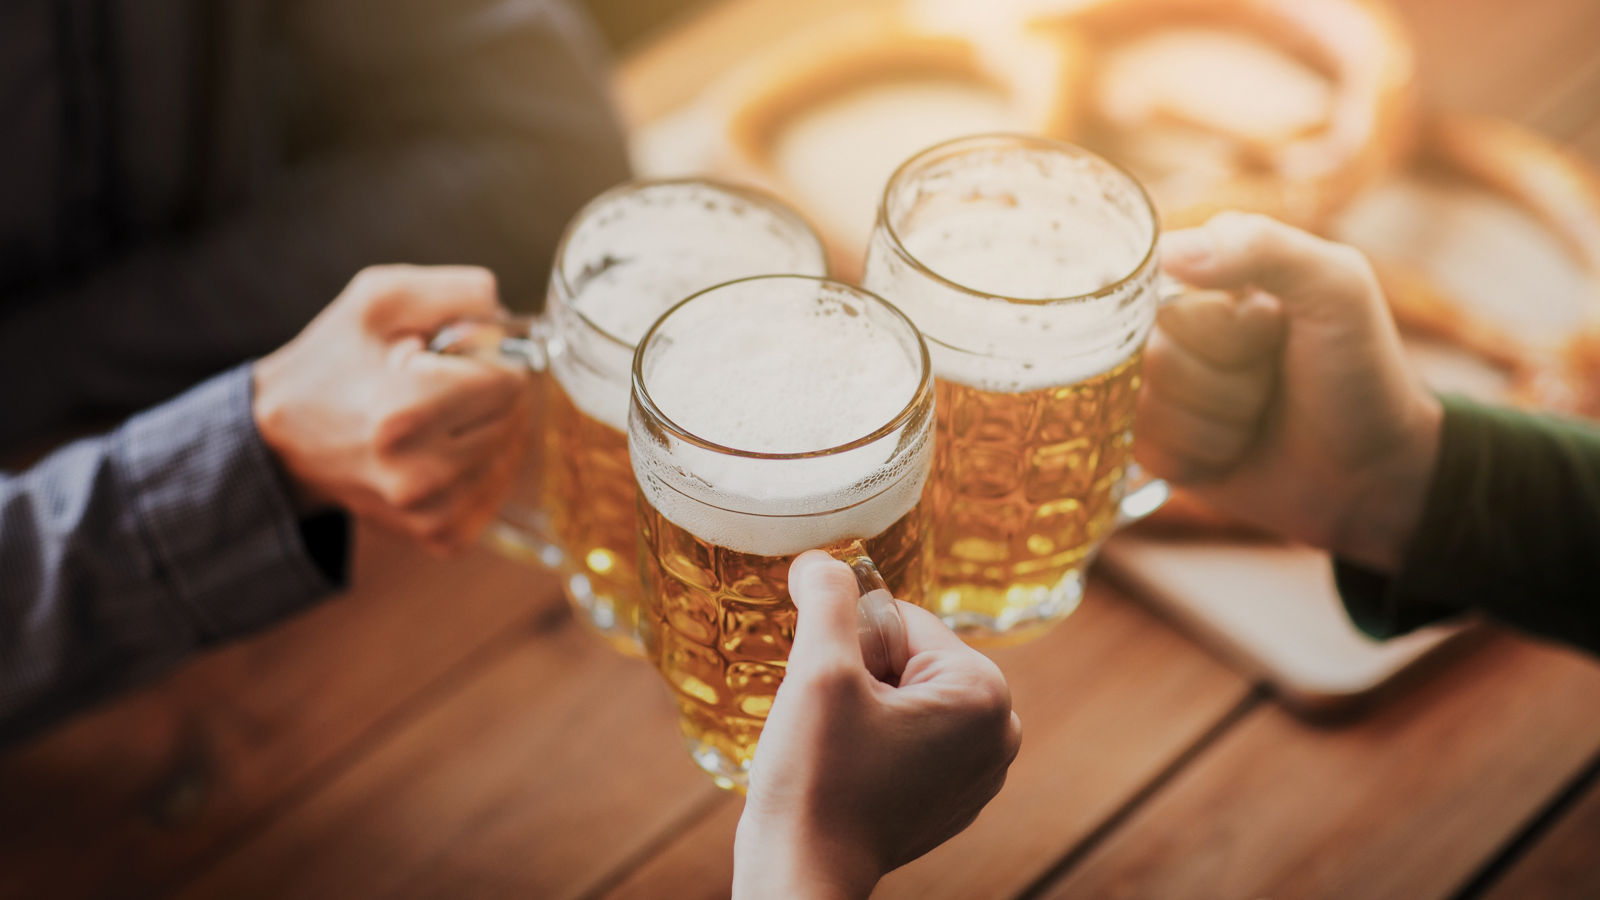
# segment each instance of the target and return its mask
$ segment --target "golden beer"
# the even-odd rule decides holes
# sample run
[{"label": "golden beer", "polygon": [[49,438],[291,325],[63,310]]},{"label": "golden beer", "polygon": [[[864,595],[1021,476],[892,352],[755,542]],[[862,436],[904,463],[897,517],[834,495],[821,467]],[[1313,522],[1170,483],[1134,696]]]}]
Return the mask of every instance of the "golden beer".
[{"label": "golden beer", "polygon": [[554,377],[546,383],[543,470],[538,477],[545,490],[544,505],[549,511],[551,533],[569,561],[568,592],[593,626],[623,653],[640,653],[636,639],[639,585],[636,557],[636,491],[629,462],[626,434],[580,411]]},{"label": "golden beer", "polygon": [[1014,393],[993,392],[942,379],[936,380],[937,446],[929,489],[936,588],[927,596],[927,605],[943,616],[961,617],[968,612],[999,623],[1012,610],[1033,608],[1046,601],[1062,580],[1081,568],[1117,522],[1131,454],[1132,427],[1142,354],[1136,354],[1107,372],[1072,385]]},{"label": "golden beer", "polygon": [[1086,151],[1042,139],[998,135],[959,139],[928,149],[905,163],[889,181],[866,261],[864,284],[904,308],[926,337],[936,374],[938,434],[935,468],[929,487],[933,571],[926,602],[951,626],[970,638],[1011,640],[1029,636],[1077,608],[1086,567],[1121,518],[1131,463],[1132,426],[1144,345],[1157,308],[1154,212],[1138,184],[1120,170]]},{"label": "golden beer", "polygon": [[[713,751],[719,763],[747,769],[784,672],[794,633],[796,610],[787,592],[787,571],[796,554],[767,556],[745,553],[712,544],[665,518],[647,502],[641,500],[639,533],[647,609],[643,629],[647,652],[673,690],[685,739],[700,752]],[[922,506],[917,506],[878,535],[860,538],[861,549],[875,562],[894,596],[908,602],[921,601],[926,550]],[[821,548],[844,560],[857,551],[854,540],[843,540]]]},{"label": "golden beer", "polygon": [[545,313],[529,325],[522,343],[536,343],[535,362],[547,370],[541,455],[534,469],[535,486],[522,485],[517,496],[533,495],[537,510],[521,505],[505,510],[494,532],[499,546],[518,556],[536,559],[556,569],[578,617],[625,654],[642,655],[637,628],[640,597],[636,557],[636,493],[626,439],[630,368],[636,342],[664,310],[691,294],[721,282],[771,271],[823,275],[826,263],[820,240],[799,216],[774,198],[747,189],[700,180],[655,180],[622,184],[591,201],[571,222],[558,248]]},{"label": "golden beer", "polygon": [[920,603],[927,570],[925,487],[933,460],[933,389],[926,349],[910,321],[885,301],[858,289],[822,279],[776,276],[731,282],[689,298],[655,324],[636,352],[628,448],[639,489],[639,554],[646,599],[640,627],[648,658],[656,665],[678,705],[682,733],[695,761],[723,787],[742,788],[759,735],[785,671],[798,614],[787,592],[787,569],[797,554],[818,547],[846,560],[865,555],[876,564],[890,590],[901,599]]}]

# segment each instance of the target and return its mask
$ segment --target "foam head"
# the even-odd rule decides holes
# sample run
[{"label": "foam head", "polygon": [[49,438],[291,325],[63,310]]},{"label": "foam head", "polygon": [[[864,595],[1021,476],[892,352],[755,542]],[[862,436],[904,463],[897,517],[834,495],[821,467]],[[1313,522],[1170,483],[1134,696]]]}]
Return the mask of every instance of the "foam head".
[{"label": "foam head", "polygon": [[633,466],[644,496],[668,519],[709,542],[744,552],[778,557],[845,539],[874,537],[915,506],[931,461],[931,397],[926,352],[913,326],[893,307],[864,291],[819,279],[779,276],[734,281],[693,297],[662,318],[637,352],[630,443]]},{"label": "foam head", "polygon": [[870,246],[864,284],[902,307],[929,339],[938,376],[990,390],[1017,391],[1070,383],[1110,369],[1141,346],[1155,315],[1153,248],[1158,228],[1152,207],[1134,179],[1101,158],[1065,144],[1022,137],[982,136],[936,146],[905,163],[886,189],[878,228]]},{"label": "foam head", "polygon": [[633,347],[660,314],[691,294],[726,281],[767,273],[825,274],[826,264],[821,241],[800,216],[774,198],[736,187],[694,180],[632,182],[601,195],[580,213],[564,239],[551,283],[550,314],[568,347],[581,351],[555,360],[553,372],[577,406],[592,417],[624,431],[627,417],[627,373]]}]

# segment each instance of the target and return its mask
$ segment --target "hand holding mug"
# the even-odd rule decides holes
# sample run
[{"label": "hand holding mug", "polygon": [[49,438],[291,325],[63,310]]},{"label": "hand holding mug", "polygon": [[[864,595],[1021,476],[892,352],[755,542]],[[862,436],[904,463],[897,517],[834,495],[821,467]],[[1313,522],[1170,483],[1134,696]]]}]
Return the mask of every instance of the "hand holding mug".
[{"label": "hand holding mug", "polygon": [[467,545],[486,526],[509,491],[527,439],[532,394],[526,379],[512,370],[484,362],[426,352],[426,340],[447,323],[463,319],[491,319],[502,315],[493,275],[481,268],[385,266],[366,269],[290,343],[255,363],[253,411],[261,436],[288,475],[298,502],[305,507],[336,505],[417,539],[432,552],[446,553]]}]

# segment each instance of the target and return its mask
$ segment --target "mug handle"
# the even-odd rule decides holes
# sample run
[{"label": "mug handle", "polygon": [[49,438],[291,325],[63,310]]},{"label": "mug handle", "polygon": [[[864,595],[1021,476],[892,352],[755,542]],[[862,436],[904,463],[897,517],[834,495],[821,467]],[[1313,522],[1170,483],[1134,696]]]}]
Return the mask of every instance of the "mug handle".
[{"label": "mug handle", "polygon": [[874,677],[886,683],[895,684],[909,661],[909,645],[903,618],[897,603],[878,569],[859,541],[854,541],[849,547],[845,561],[855,575],[861,594],[858,604],[858,635],[864,663]]},{"label": "mug handle", "polygon": [[[530,373],[541,373],[548,370],[551,354],[552,332],[548,322],[541,316],[510,315],[496,320],[465,320],[448,325],[436,333],[428,344],[428,351],[443,355],[460,356],[512,367]],[[567,558],[553,534],[548,515],[544,510],[508,503],[499,512],[497,518],[484,533],[483,540],[503,555],[516,559],[535,559],[548,570],[563,571]]]},{"label": "mug handle", "polygon": [[497,320],[465,320],[447,325],[435,334],[428,344],[429,351],[443,355],[462,356],[495,363],[508,364],[533,372],[545,372],[549,366],[551,334],[548,324],[541,316],[511,315]]},{"label": "mug handle", "polygon": [[[1136,463],[1130,463],[1127,479],[1129,486],[1119,506],[1116,527],[1120,528],[1138,522],[1160,509],[1172,496],[1172,487],[1162,479],[1145,476]],[[1157,275],[1156,287],[1158,308],[1167,306],[1193,293],[1196,289],[1164,273]]]}]

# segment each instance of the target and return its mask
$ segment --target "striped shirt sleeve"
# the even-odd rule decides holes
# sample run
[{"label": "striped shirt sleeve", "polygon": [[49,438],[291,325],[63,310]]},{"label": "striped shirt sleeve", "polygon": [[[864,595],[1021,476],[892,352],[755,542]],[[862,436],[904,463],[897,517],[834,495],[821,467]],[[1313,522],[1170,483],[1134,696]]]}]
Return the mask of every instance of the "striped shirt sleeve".
[{"label": "striped shirt sleeve", "polygon": [[18,738],[168,667],[195,650],[261,628],[317,601],[339,586],[340,572],[324,573],[308,551],[282,476],[255,428],[251,412],[252,370],[247,364],[213,378],[172,401],[135,416],[110,434],[72,443],[21,474],[0,476],[0,744]]}]

